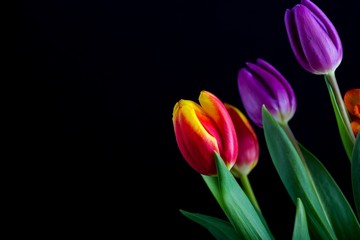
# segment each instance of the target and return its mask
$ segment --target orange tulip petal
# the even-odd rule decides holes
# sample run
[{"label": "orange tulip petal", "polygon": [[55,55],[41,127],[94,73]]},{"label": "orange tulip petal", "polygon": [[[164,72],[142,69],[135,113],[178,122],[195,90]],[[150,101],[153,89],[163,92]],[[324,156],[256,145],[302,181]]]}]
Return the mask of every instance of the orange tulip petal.
[{"label": "orange tulip petal", "polygon": [[360,89],[351,89],[347,91],[344,96],[344,102],[347,109],[349,113],[353,116],[360,118]]},{"label": "orange tulip petal", "polygon": [[360,119],[357,119],[351,122],[351,127],[353,131],[355,136],[357,136],[359,131],[360,131]]}]

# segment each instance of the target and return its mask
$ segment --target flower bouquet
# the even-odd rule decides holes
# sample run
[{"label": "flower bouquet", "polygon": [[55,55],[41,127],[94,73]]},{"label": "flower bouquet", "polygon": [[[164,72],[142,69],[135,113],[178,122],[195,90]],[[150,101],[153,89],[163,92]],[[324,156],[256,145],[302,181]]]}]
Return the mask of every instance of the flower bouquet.
[{"label": "flower bouquet", "polygon": [[246,115],[235,106],[221,101],[215,94],[204,90],[200,92],[199,104],[194,101],[181,99],[175,105],[173,111],[173,123],[175,136],[180,152],[189,165],[200,174],[227,218],[223,219],[198,213],[193,213],[180,209],[183,215],[204,227],[217,239],[275,239],[262,213],[251,186],[248,175],[258,163],[259,153],[259,145],[257,137],[248,118],[258,127],[263,129],[267,147],[274,166],[295,207],[296,212],[294,221],[292,239],[360,239],[360,141],[358,135],[360,127],[360,89],[349,89],[342,95],[337,83],[335,71],[342,61],[343,53],[341,41],[333,24],[319,7],[309,0],[302,0],[300,4],[286,10],[284,18],[285,26],[291,48],[298,62],[303,69],[313,74],[323,76],[334,112],[343,148],[349,160],[352,189],[355,207],[351,206],[339,187],[320,160],[298,141],[288,124],[296,112],[297,102],[293,89],[284,76],[272,65],[263,59],[257,59],[255,63],[247,62],[245,67],[239,69],[237,82],[240,97],[246,111]]}]

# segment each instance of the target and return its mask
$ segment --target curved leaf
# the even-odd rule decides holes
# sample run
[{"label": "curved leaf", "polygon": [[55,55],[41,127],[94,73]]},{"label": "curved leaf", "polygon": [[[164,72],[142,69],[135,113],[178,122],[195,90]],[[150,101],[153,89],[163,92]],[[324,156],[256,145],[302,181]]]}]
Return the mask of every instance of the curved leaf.
[{"label": "curved leaf", "polygon": [[[219,185],[219,181],[218,176],[210,176],[202,175],[203,178],[205,182],[209,188],[212,194],[215,198],[222,209],[225,213],[223,201],[221,195]],[[270,229],[269,229],[265,219],[262,214],[261,211],[258,211],[258,214],[262,221],[265,227],[266,226],[268,230],[268,232],[270,232]]]},{"label": "curved leaf", "polygon": [[310,152],[303,146],[299,144],[309,170],[312,177],[323,207],[329,220],[336,235],[340,239],[360,239],[360,226],[352,209],[351,206],[332,177],[320,161]]},{"label": "curved leaf", "polygon": [[218,178],[217,176],[213,176],[201,175],[203,178],[206,184],[210,190],[212,194],[220,206],[222,209],[223,207],[223,205],[220,191],[219,187]]},{"label": "curved leaf", "polygon": [[352,186],[354,197],[355,203],[357,210],[358,217],[360,220],[360,137],[360,133],[359,136],[357,136],[352,156],[352,166],[351,170],[352,180]]},{"label": "curved leaf", "polygon": [[299,155],[294,146],[282,127],[274,119],[267,109],[263,105],[262,113],[264,133],[265,133],[265,138],[270,155],[274,165],[287,191],[294,203],[298,197],[301,198],[309,218],[308,218],[310,227],[315,232],[311,232],[318,238],[325,239],[336,239],[334,232],[326,216],[317,193],[313,182],[311,176],[308,171],[307,167]]},{"label": "curved leaf", "polygon": [[196,213],[192,213],[182,210],[180,210],[181,213],[188,218],[193,221],[201,225],[207,229],[216,239],[221,240],[235,240],[239,239],[239,237],[234,229],[230,223],[221,219],[215,217],[209,216],[202,214]]},{"label": "curved leaf", "polygon": [[229,170],[225,165],[224,161],[221,158],[216,152],[215,154],[219,183],[219,187],[220,195],[222,199],[223,207],[224,212],[228,218],[230,222],[234,227],[238,234],[244,239],[258,240],[274,239],[269,230],[262,220],[257,211],[254,207]]},{"label": "curved leaf", "polygon": [[296,205],[296,214],[294,228],[293,233],[292,240],[310,240],[310,237],[307,223],[306,214],[303,204],[300,198],[297,198]]}]

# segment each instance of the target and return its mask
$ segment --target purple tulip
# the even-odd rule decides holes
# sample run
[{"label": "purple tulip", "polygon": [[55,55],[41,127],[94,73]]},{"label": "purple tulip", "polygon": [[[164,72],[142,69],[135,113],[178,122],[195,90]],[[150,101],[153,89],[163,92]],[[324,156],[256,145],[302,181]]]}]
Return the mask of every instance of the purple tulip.
[{"label": "purple tulip", "polygon": [[311,73],[319,75],[324,75],[335,70],[338,67],[342,60],[343,52],[341,41],[337,32],[331,21],[327,17],[322,10],[309,0],[302,0],[301,3],[294,6],[291,10],[287,9],[285,15],[285,24],[290,44],[293,52],[298,62],[303,68]]},{"label": "purple tulip", "polygon": [[296,100],[294,92],[292,88],[285,78],[271,65],[267,62],[261,59],[257,59],[256,64],[250,63],[246,63],[246,67],[240,69],[238,75],[238,88],[242,102],[249,117],[257,126],[262,127],[262,106],[263,104],[276,120],[281,123],[287,123],[294,115],[296,108]]}]

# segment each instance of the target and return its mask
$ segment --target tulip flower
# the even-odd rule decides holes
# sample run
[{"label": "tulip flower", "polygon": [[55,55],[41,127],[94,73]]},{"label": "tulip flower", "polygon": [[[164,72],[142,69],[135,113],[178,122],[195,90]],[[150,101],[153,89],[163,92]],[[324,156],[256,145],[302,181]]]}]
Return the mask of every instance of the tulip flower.
[{"label": "tulip flower", "polygon": [[177,143],[181,153],[191,167],[201,174],[209,176],[217,175],[216,163],[214,156],[214,152],[218,153],[224,161],[227,168],[230,169],[235,163],[238,152],[238,144],[234,126],[229,114],[224,104],[214,95],[207,91],[201,91],[199,98],[200,105],[193,101],[182,99],[175,104],[173,111],[173,124]]},{"label": "tulip flower", "polygon": [[[343,57],[343,51],[340,39],[335,28],[325,14],[311,0],[300,0],[301,2],[285,13],[285,25],[292,50],[301,66],[309,72],[324,77],[333,108],[338,129],[338,135],[329,129],[329,137],[342,141],[343,149],[350,161],[348,171],[354,206],[350,203],[320,159],[299,142],[288,123],[294,115],[297,108],[297,100],[290,84],[276,68],[262,59],[257,59],[254,63],[246,62],[245,66],[239,69],[237,81],[239,94],[246,114],[231,104],[224,103],[211,93],[202,90],[199,97],[199,104],[193,101],[182,99],[175,104],[172,118],[176,140],[181,153],[190,166],[199,173],[223,212],[224,219],[195,212],[180,211],[185,217],[207,229],[215,239],[242,239],[247,240],[258,239],[275,240],[267,221],[267,217],[263,215],[251,185],[249,175],[259,162],[259,142],[250,120],[263,130],[266,149],[275,170],[296,210],[290,220],[294,222],[291,239],[360,239],[360,141],[359,137],[360,125],[360,88],[351,89],[342,95],[334,74]],[[323,117],[321,110],[307,113],[310,118]],[[336,153],[341,149],[341,145],[327,151]],[[269,190],[272,195],[278,195],[278,187]],[[311,130],[308,134],[311,140],[318,133]],[[308,130],[307,126],[303,126],[304,134]],[[326,141],[320,141],[323,146]],[[321,140],[325,136],[318,136]]]},{"label": "tulip flower", "polygon": [[351,127],[356,137],[360,129],[360,89],[350,89],[345,93],[344,98],[344,102],[347,109],[350,115],[351,119]]},{"label": "tulip flower", "polygon": [[248,116],[257,126],[262,127],[262,106],[265,105],[268,110],[277,121],[281,123],[287,123],[294,115],[296,108],[296,99],[292,88],[283,75],[270,64],[262,59],[257,59],[256,64],[250,63],[246,63],[246,67],[241,68],[238,73],[238,90]]},{"label": "tulip flower", "polygon": [[248,175],[251,171],[256,165],[258,161],[259,155],[259,145],[257,137],[250,123],[244,114],[237,108],[231,104],[225,103],[227,109],[234,124],[236,132],[238,143],[238,155],[235,163],[231,170],[234,176],[239,177],[242,175]]},{"label": "tulip flower", "polygon": [[311,73],[319,75],[324,75],[335,70],[339,65],[342,60],[343,52],[341,41],[337,32],[333,24],[318,6],[308,0],[302,0],[300,5],[298,4],[290,10],[288,8],[285,13],[285,25],[292,50],[298,62],[303,68]]}]

